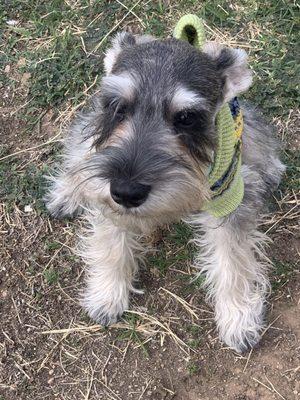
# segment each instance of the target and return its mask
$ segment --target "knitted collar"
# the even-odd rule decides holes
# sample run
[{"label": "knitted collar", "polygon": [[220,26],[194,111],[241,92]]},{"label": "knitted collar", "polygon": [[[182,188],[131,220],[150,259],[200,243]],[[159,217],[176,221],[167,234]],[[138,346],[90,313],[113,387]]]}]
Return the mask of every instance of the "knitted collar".
[{"label": "knitted collar", "polygon": [[[204,205],[203,210],[208,212],[215,217],[225,217],[234,211],[240,204],[243,198],[244,192],[244,185],[241,173],[241,137],[243,129],[243,118],[237,98],[233,98],[230,102],[223,105],[218,113],[216,117],[217,141],[217,147],[209,173],[208,180],[212,194],[211,199]],[[175,38],[187,41],[197,48],[201,48],[205,41],[205,32],[203,22],[196,16],[191,14],[182,17],[177,24],[174,31]]]}]

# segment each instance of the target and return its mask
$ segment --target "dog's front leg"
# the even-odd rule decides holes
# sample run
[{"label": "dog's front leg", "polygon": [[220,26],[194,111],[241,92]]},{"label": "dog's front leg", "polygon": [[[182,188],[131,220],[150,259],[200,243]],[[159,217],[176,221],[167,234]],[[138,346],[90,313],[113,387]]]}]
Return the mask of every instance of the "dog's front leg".
[{"label": "dog's front leg", "polygon": [[47,177],[50,182],[50,186],[48,192],[45,197],[45,201],[47,208],[54,217],[61,218],[67,216],[71,216],[77,212],[79,206],[82,204],[83,200],[81,182],[84,178],[79,179],[75,174],[73,175],[69,172],[63,170],[55,176]]},{"label": "dog's front leg", "polygon": [[80,253],[87,265],[86,274],[86,286],[82,298],[82,304],[90,317],[101,324],[106,325],[116,322],[126,309],[128,309],[130,292],[139,292],[133,287],[133,283],[138,267],[138,261],[141,257],[143,249],[141,245],[137,240],[137,236],[123,227],[116,226],[113,222],[101,215],[95,216],[89,215],[88,218],[90,224],[91,230],[87,236],[83,239],[83,245]]},{"label": "dog's front leg", "polygon": [[205,285],[208,290],[208,298],[213,302],[215,309],[215,317],[221,340],[236,351],[241,352],[253,347],[260,340],[260,333],[263,326],[263,317],[265,294],[268,286],[268,282],[265,274],[266,266],[264,262],[259,261],[259,256],[263,257],[260,245],[264,239],[263,235],[245,223],[239,224],[234,218],[218,219],[205,214],[200,214],[192,218],[192,224],[197,227],[195,242],[200,251],[196,261],[198,266],[205,275]]}]

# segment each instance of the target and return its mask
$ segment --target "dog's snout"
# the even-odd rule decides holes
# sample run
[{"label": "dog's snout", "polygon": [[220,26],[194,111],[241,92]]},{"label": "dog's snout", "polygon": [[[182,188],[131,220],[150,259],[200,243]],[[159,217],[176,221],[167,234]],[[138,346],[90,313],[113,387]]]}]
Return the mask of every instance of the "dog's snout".
[{"label": "dog's snout", "polygon": [[137,207],[144,203],[147,198],[149,193],[151,189],[151,185],[145,185],[140,183],[132,182],[125,180],[116,179],[111,182],[110,191],[112,198],[115,202],[128,208]]}]

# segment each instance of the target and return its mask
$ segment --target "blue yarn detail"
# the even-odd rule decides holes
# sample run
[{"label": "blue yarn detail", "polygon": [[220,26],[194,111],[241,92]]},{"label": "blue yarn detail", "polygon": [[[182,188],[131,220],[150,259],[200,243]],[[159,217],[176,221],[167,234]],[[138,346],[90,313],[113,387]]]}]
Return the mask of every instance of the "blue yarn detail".
[{"label": "blue yarn detail", "polygon": [[240,107],[239,102],[237,97],[235,97],[229,101],[229,105],[233,118],[236,118],[240,112]]}]

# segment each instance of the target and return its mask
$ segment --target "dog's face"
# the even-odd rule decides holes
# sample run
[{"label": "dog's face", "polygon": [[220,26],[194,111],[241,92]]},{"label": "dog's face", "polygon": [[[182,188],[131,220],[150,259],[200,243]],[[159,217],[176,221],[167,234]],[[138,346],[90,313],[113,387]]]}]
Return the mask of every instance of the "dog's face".
[{"label": "dog's face", "polygon": [[199,210],[210,195],[207,177],[216,144],[215,119],[217,112],[223,103],[242,91],[246,90],[251,82],[251,76],[246,66],[246,56],[243,51],[226,49],[210,44],[206,45],[202,53],[187,43],[173,39],[159,41],[147,36],[139,37],[124,33],[116,37],[104,60],[106,75],[102,80],[100,96],[94,107],[97,116],[92,130],[93,142],[93,150],[85,168],[97,182],[97,188],[100,201],[118,214],[122,214],[159,219],[167,215],[180,217],[190,212]]}]

